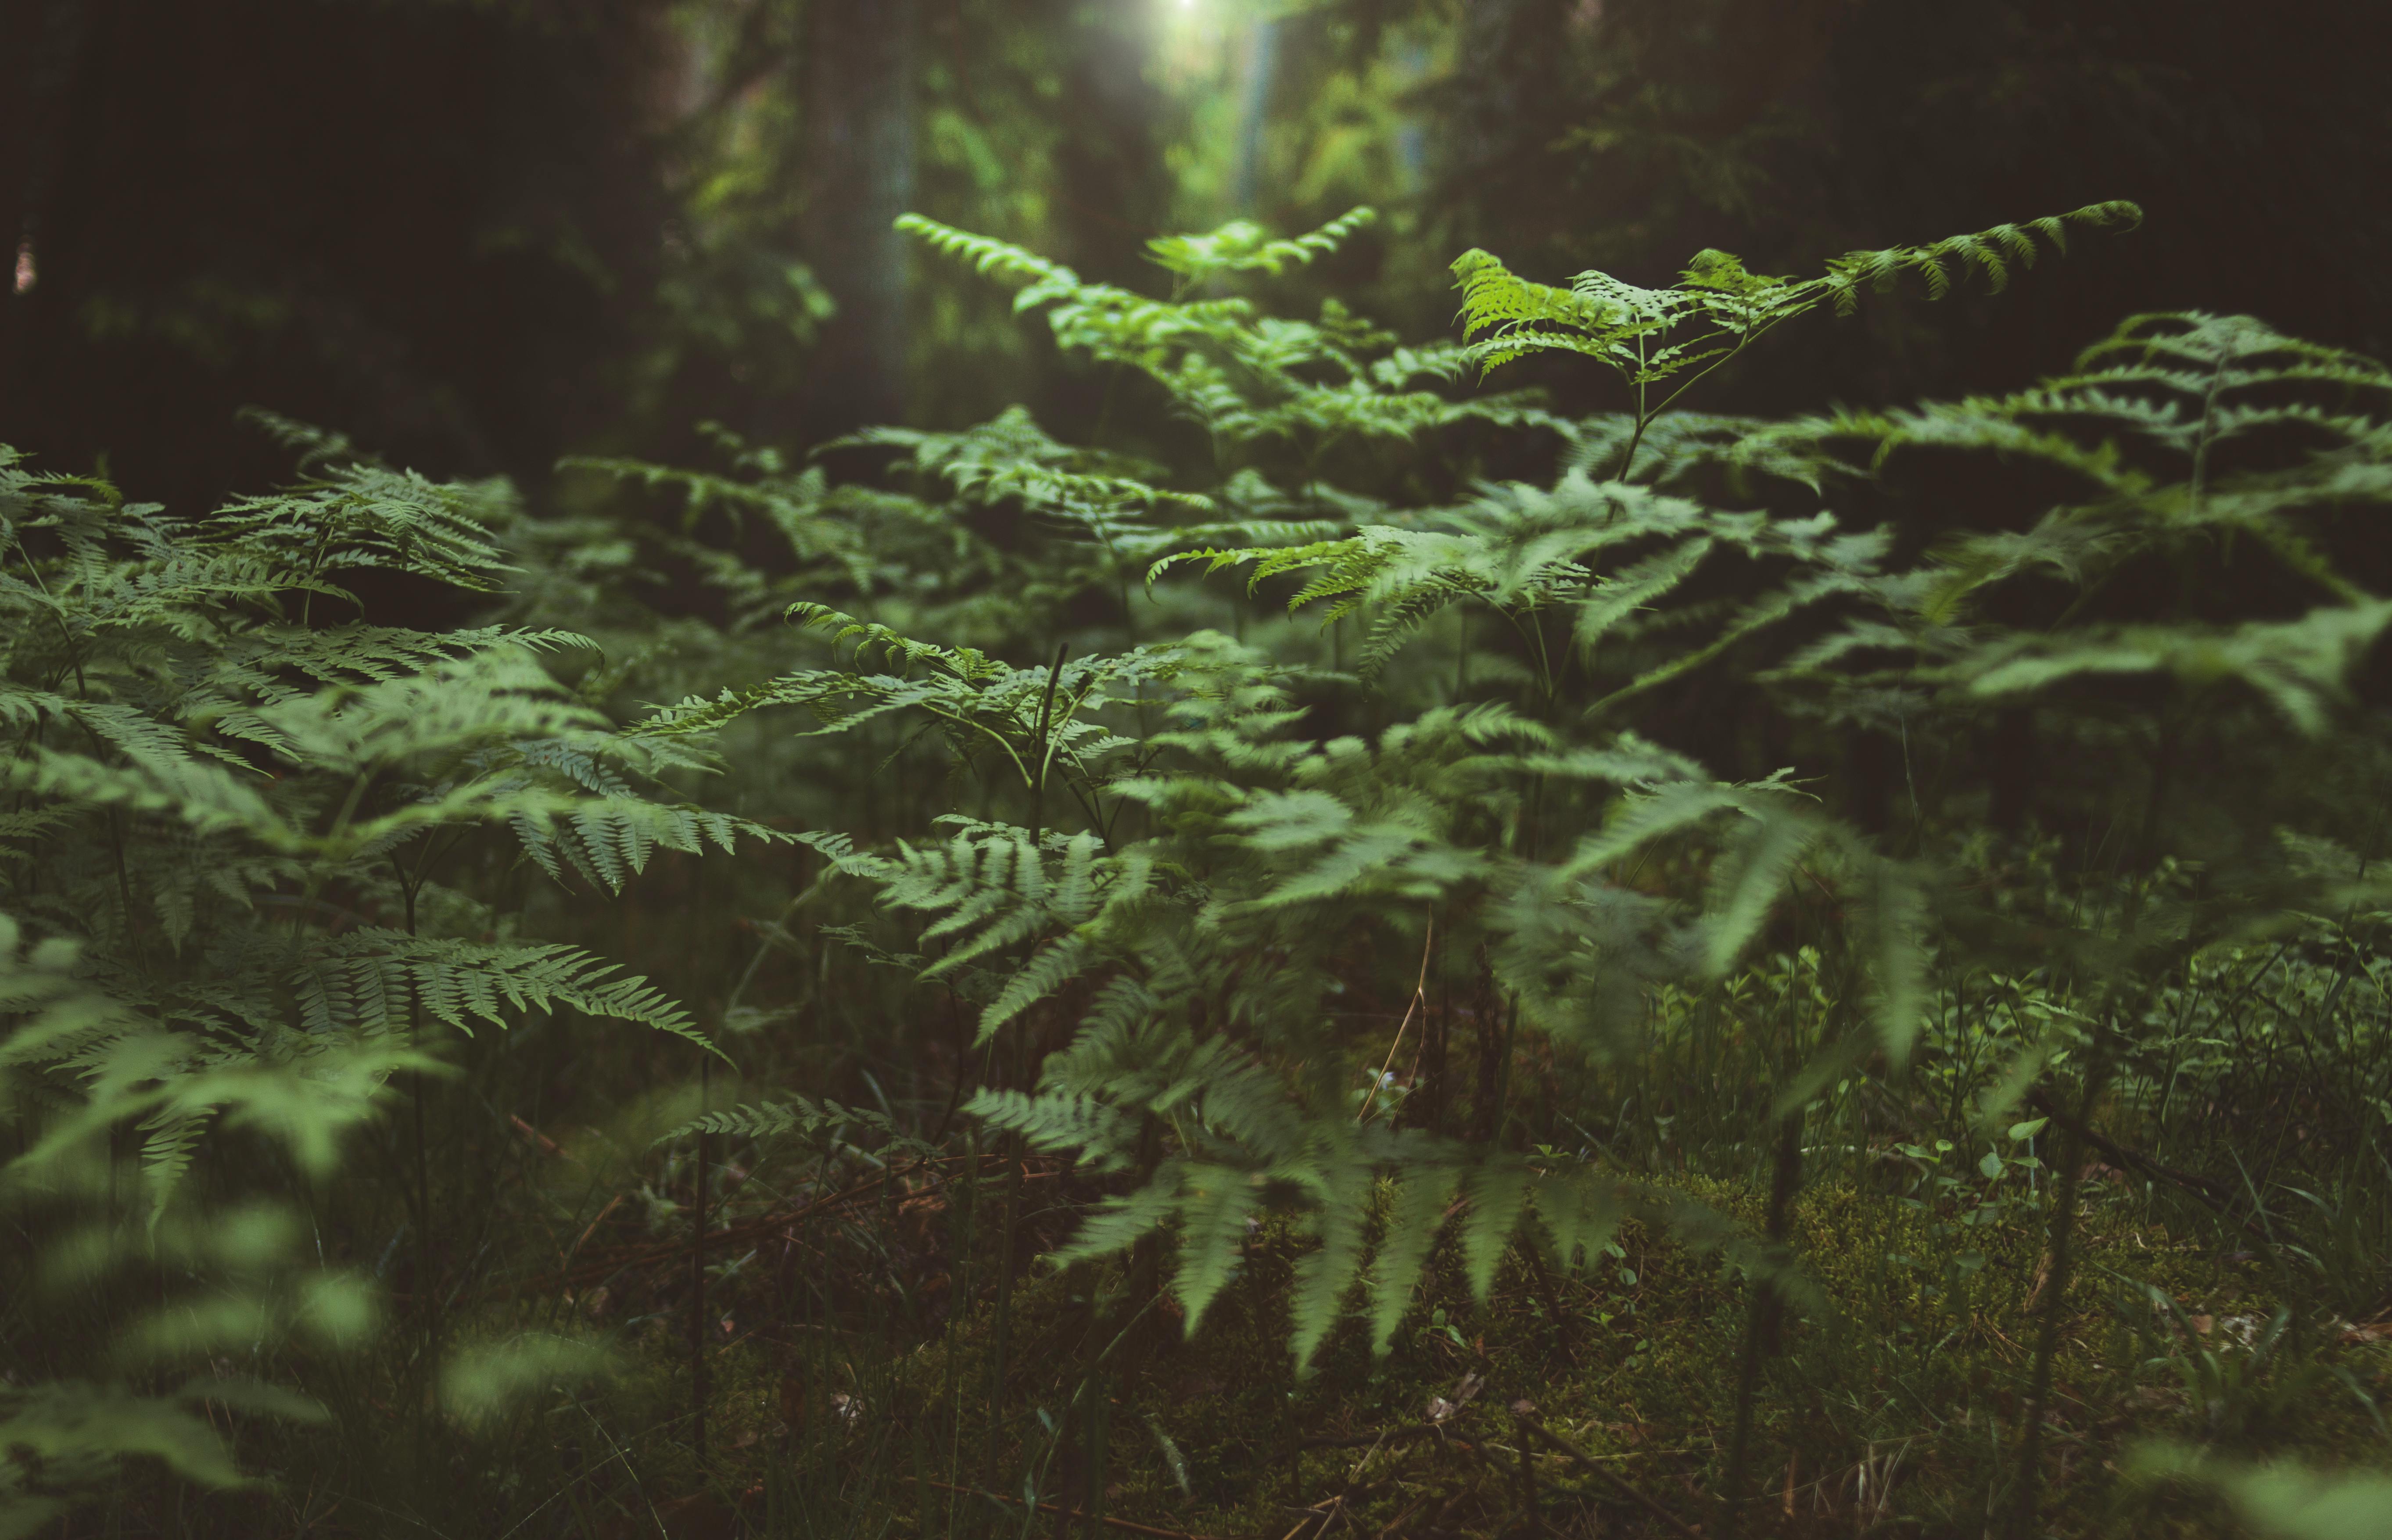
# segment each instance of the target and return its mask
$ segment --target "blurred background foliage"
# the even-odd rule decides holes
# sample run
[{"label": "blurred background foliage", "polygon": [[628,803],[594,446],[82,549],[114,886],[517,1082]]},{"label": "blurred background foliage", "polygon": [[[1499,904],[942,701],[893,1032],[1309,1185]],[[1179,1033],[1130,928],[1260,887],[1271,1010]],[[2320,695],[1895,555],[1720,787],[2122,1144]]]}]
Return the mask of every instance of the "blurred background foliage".
[{"label": "blurred background foliage", "polygon": [[273,447],[228,429],[243,404],[300,412],[435,475],[508,473],[538,496],[561,453],[603,451],[685,463],[708,419],[762,442],[804,443],[868,420],[956,425],[1021,400],[1054,432],[1102,412],[1103,386],[1006,318],[1000,295],[883,236],[902,208],[1026,244],[1104,282],[1135,279],[1149,235],[1243,216],[1297,230],[1366,201],[1389,217],[1316,277],[1408,335],[1440,331],[1451,309],[1443,263],[1477,245],[1547,280],[1590,265],[1650,283],[1707,245],[1778,272],[1813,256],[2128,194],[2147,210],[2149,239],[2086,252],[1998,306],[1888,304],[1723,381],[1722,410],[1888,401],[2026,383],[2134,308],[2256,313],[2290,333],[2380,355],[2392,332],[2392,213],[2372,192],[2392,175],[2391,107],[2372,78],[2371,7],[2298,0],[2256,11],[2220,0],[1996,0],[1970,7],[1848,0],[904,0],[861,7],[778,0],[256,0],[151,6],[118,0],[6,0],[0,15],[0,220],[20,259],[0,317],[0,422],[46,466],[84,470],[104,454],[133,493],[197,507],[276,473]]}]

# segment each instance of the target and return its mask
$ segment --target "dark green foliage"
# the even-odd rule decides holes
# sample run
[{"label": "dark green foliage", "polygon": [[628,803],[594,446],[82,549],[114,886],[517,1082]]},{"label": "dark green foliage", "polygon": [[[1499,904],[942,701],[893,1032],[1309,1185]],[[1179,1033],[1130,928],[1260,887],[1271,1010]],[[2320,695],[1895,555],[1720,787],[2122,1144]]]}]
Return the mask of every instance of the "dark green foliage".
[{"label": "dark green foliage", "polygon": [[[1432,1360],[1585,1422],[1572,1333],[1658,1267],[1699,1352],[1657,1402],[1700,1452],[1645,1511],[1749,1531],[1777,1459],[1857,1461],[1908,1438],[1932,1477],[1839,1516],[2034,1534],[2048,1481],[2127,1510],[2136,1493],[2045,1441],[2118,1441],[2061,1405],[2171,1376],[2208,1455],[2147,1456],[2271,1514],[2282,1494],[2240,1461],[2349,1445],[2271,1439],[2291,1408],[2372,1409],[2373,1383],[2332,1344],[2371,1314],[2386,1243],[2378,646],[2392,612],[2364,523],[2389,496],[2381,368],[2237,317],[2136,317],[2063,377],[2009,396],[1761,421],[1674,412],[1679,394],[1792,317],[1905,272],[2005,277],[2042,239],[2132,214],[2106,203],[2055,220],[1841,259],[1800,284],[1704,252],[1677,289],[1530,284],[1482,252],[1458,262],[1466,341],[1411,348],[1333,302],[1291,320],[1242,288],[1330,257],[1363,216],[1282,242],[1246,224],[1151,245],[1174,291],[1159,299],[924,218],[904,227],[1002,284],[1119,394],[1117,436],[1075,446],[1015,408],[968,430],[864,429],[803,466],[722,434],[727,474],[584,459],[612,485],[680,498],[679,525],[526,518],[503,491],[401,477],[295,429],[306,482],[189,522],[8,462],[10,905],[30,940],[9,1064],[32,1171],[102,1186],[137,1131],[148,1200],[79,1242],[56,1207],[43,1246],[111,1259],[275,1184],[230,1152],[257,1129],[316,1171],[445,1036],[552,1010],[643,1024],[745,1063],[737,1092],[661,1093],[607,1137],[535,1144],[616,1194],[603,1210],[522,1198],[536,1292],[595,1315],[645,1267],[691,1281],[625,1338],[686,1319],[694,1416],[707,1414],[715,1309],[848,1342],[782,1383],[777,1475],[813,1522],[988,1528],[1014,1496],[1100,1507],[1122,1412],[1228,1321],[1277,1424],[1297,1404],[1411,1419],[1391,1386]],[[445,1295],[423,1243],[398,1395],[448,1384],[453,1419],[412,1415],[421,1449],[519,1416],[609,1422],[546,1388],[588,1367],[583,1348]],[[2148,1339],[2152,1286],[2125,1224],[2246,1249],[2282,1320],[2258,1347]],[[1593,356],[1639,393],[1632,411],[1572,420],[1534,394],[1472,395],[1468,375],[1533,350]],[[485,625],[421,634],[351,620],[353,572],[380,568],[494,597]],[[614,932],[607,897],[652,891],[708,846],[748,886]],[[280,1252],[215,1260],[298,1329],[326,1283]],[[66,1445],[25,1480],[62,1502],[101,1478],[113,1445]],[[668,563],[705,588],[713,619],[657,614],[639,580]],[[635,1193],[651,1233],[583,1262],[592,1236]],[[600,962],[601,933],[652,950],[662,985]],[[1190,1505],[1192,1450],[1156,1424],[1155,1458]],[[748,1469],[714,1437],[677,1482]],[[1951,465],[1995,490],[1953,507],[1931,496]],[[1509,1508],[1474,1512],[1488,1533],[1536,1515],[1538,1475]],[[420,1141],[406,1199],[420,1228],[435,1209]],[[1459,1323],[1504,1320],[1490,1355]],[[770,1292],[747,1270],[780,1244]]]},{"label": "dark green foliage", "polygon": [[[239,1343],[256,1355],[298,1331],[339,1340],[366,1333],[373,1306],[354,1271],[301,1264],[295,1217],[271,1198],[278,1169],[319,1183],[341,1162],[350,1132],[389,1103],[396,1073],[435,1071],[436,1033],[507,1026],[527,1011],[569,1011],[696,1038],[690,1016],[657,989],[576,948],[485,938],[510,925],[451,879],[514,844],[548,873],[617,888],[662,848],[779,837],[744,820],[657,799],[666,773],[698,763],[695,741],[666,752],[620,735],[555,683],[540,656],[590,644],[571,633],[492,627],[441,633],[392,629],[354,618],[353,574],[381,570],[479,591],[508,574],[492,526],[516,517],[503,487],[444,485],[386,471],[316,438],[301,485],[192,520],[123,500],[104,481],[36,474],[0,451],[0,594],[7,641],[0,715],[10,738],[5,952],[13,1028],[1,1053],[18,1151],[6,1172],[35,1248],[14,1272],[18,1332],[49,1339],[43,1379],[11,1379],[6,1442],[32,1454],[8,1467],[12,1532],[116,1479],[119,1456],[153,1453],[203,1483],[235,1482],[229,1453],[198,1403],[297,1416],[314,1404],[254,1380],[170,1389],[177,1373]],[[100,1342],[44,1330],[58,1292],[163,1266],[159,1293]]]}]

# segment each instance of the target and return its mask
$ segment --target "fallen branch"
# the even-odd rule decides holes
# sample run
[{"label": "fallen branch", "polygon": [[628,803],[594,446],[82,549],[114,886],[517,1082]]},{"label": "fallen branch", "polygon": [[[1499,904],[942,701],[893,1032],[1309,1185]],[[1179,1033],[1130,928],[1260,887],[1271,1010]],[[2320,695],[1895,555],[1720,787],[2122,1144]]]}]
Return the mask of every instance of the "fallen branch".
[{"label": "fallen branch", "polygon": [[[2194,1173],[2180,1171],[2108,1137],[2059,1105],[2039,1087],[2029,1093],[2028,1102],[2036,1110],[2087,1145],[2117,1167],[2134,1169],[2191,1195],[2227,1217],[2232,1217],[2232,1194],[2224,1184]],[[2265,1236],[2266,1228],[2256,1216],[2243,1216],[2240,1222],[2245,1232]]]},{"label": "fallen branch", "polygon": [[1646,1494],[1604,1466],[1533,1416],[1523,1414],[1518,1417],[1520,1427],[1540,1438],[1655,1517],[1673,1532],[1688,1540],[1700,1540],[1701,1531],[1675,1516]]},{"label": "fallen branch", "polygon": [[576,1165],[582,1164],[553,1140],[541,1132],[519,1115],[510,1115],[510,1122],[518,1132],[548,1157],[563,1159]]}]

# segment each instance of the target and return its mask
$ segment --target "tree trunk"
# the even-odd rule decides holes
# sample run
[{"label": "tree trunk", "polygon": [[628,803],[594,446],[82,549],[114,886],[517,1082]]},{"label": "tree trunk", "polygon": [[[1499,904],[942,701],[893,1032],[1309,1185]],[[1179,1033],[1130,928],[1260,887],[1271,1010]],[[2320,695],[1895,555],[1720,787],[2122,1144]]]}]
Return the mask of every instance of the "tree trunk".
[{"label": "tree trunk", "polygon": [[825,330],[816,366],[812,429],[836,434],[869,423],[902,421],[905,413],[907,242],[891,226],[914,201],[916,0],[882,0],[871,6],[827,0],[812,7],[808,98],[810,175],[806,246],[817,278],[839,308]]},{"label": "tree trunk", "polygon": [[1251,216],[1258,212],[1266,147],[1265,136],[1278,58],[1280,22],[1267,19],[1255,21],[1249,45],[1239,119],[1238,148],[1233,199],[1238,214]]}]

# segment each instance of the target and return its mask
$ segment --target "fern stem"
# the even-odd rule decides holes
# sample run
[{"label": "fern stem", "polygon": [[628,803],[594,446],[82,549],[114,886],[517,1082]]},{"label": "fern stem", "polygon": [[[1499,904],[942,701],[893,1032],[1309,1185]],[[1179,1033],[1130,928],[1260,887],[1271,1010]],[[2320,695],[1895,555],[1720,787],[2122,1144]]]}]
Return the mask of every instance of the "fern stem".
[{"label": "fern stem", "polygon": [[[415,1295],[425,1335],[419,1357],[427,1378],[436,1371],[440,1349],[439,1294],[432,1275],[431,1222],[427,1144],[423,1107],[428,1089],[428,1077],[419,1072],[411,1103],[411,1127],[415,1184]],[[415,1430],[415,1464],[419,1479],[428,1477],[432,1439],[431,1414],[427,1384],[412,1398]]]},{"label": "fern stem", "polygon": [[[999,1225],[997,1293],[992,1327],[986,1449],[986,1483],[995,1485],[1000,1415],[1008,1366],[1019,1209],[1024,1172],[1024,1145],[1019,1133],[1008,1133],[1000,1146],[1007,1169],[1005,1199]],[[1044,790],[1050,757],[1046,747],[1055,697],[1069,643],[1059,641],[1042,695],[1033,750],[1036,767],[1030,787],[1033,802],[1031,834],[1033,858],[1044,831]],[[1028,1022],[1019,1020],[1011,1025],[1013,1053],[1008,1082],[1018,1088],[1027,1082]]]},{"label": "fern stem", "polygon": [[1494,1137],[1499,1119],[1499,1057],[1502,1050],[1502,1032],[1496,1020],[1501,1007],[1490,978],[1485,980],[1476,1024],[1478,1056],[1476,1094],[1473,1109],[1472,1136],[1475,1142],[1485,1144]]},{"label": "fern stem", "polygon": [[[433,1213],[430,1190],[428,1141],[424,1108],[430,1094],[431,1075],[420,1069],[415,1075],[410,1107],[411,1138],[415,1183],[415,1289],[425,1335],[421,1357],[427,1376],[436,1373],[443,1339],[440,1294],[434,1275],[431,1228]],[[434,1430],[428,1395],[419,1393],[414,1399],[416,1468],[420,1479],[428,1474]],[[422,1031],[421,981],[410,980],[409,1015],[410,1046],[421,1044]],[[417,935],[416,886],[408,883],[400,869],[404,925],[410,938]],[[390,857],[395,869],[400,865],[395,850]]]},{"label": "fern stem", "polygon": [[[1008,1132],[1000,1144],[1000,1153],[1006,1166],[1006,1189],[998,1227],[997,1288],[992,1329],[988,1392],[987,1484],[995,1485],[999,1417],[1008,1371],[1012,1299],[1016,1278],[1017,1229],[1025,1171],[1025,1144],[1020,1132]],[[1028,1020],[1020,1018],[1007,1029],[1012,1033],[1012,1061],[1006,1082],[1018,1089],[1026,1083]]]},{"label": "fern stem", "polygon": [[[1689,377],[1648,413],[1644,408],[1644,387],[1640,384],[1638,418],[1617,480],[1626,481],[1642,440],[1650,422],[1670,410],[1678,400],[1710,373],[1731,362],[1750,343],[1773,330],[1784,317],[1758,328],[1744,335],[1724,354]],[[1639,342],[1641,359],[1642,338]]]},{"label": "fern stem", "polygon": [[989,1484],[995,1485],[1000,1417],[1008,1369],[1012,1297],[1015,1280],[1016,1229],[1023,1171],[1018,1136],[1008,1135],[1001,1146],[1006,1161],[1006,1187],[998,1227],[997,1288],[994,1310],[987,1391],[987,1461]]},{"label": "fern stem", "polygon": [[139,932],[135,920],[133,893],[131,889],[119,810],[111,806],[108,813],[108,823],[114,871],[122,910],[127,946],[137,957],[140,953]]},{"label": "fern stem", "polygon": [[[1739,1357],[1733,1428],[1721,1495],[1721,1534],[1732,1536],[1739,1531],[1741,1507],[1746,1499],[1754,1420],[1762,1363],[1774,1353],[1783,1317],[1784,1297],[1774,1277],[1755,1278]],[[1765,1232],[1774,1250],[1782,1248],[1789,1226],[1792,1203],[1800,1184],[1803,1113],[1799,1107],[1780,1118]]]},{"label": "fern stem", "polygon": [[[136,921],[120,810],[111,805],[106,814],[127,950],[137,959],[144,952]],[[79,698],[89,699],[81,658],[72,651],[72,639],[61,619],[58,623],[61,633],[70,637],[70,658],[72,663]],[[97,750],[104,758],[107,748],[98,732],[87,722],[79,722]]]},{"label": "fern stem", "polygon": [[1644,377],[1646,364],[1644,338],[1641,330],[1636,337],[1638,369],[1636,391],[1635,421],[1616,479],[1625,482],[1632,466],[1651,414],[1647,411],[1648,382]]},{"label": "fern stem", "polygon": [[[962,1476],[964,1429],[955,1327],[977,1295],[978,1276],[974,1266],[982,1149],[979,1125],[975,1124],[967,1131],[967,1161],[961,1187],[950,1187],[952,1269],[950,1304],[942,1332],[945,1347],[944,1404],[951,1410],[947,1485],[956,1487]],[[948,1540],[954,1540],[956,1516],[956,1506],[951,1500],[946,1510]]]},{"label": "fern stem", "polygon": [[1082,1483],[1082,1505],[1088,1516],[1091,1533],[1104,1525],[1106,1502],[1106,1473],[1110,1451],[1112,1389],[1119,1375],[1102,1369],[1087,1413]]},{"label": "fern stem", "polygon": [[2066,1301],[2074,1266],[2074,1235],[2080,1203],[2085,1149],[2081,1131],[2089,1126],[2109,1069],[2106,1031],[2098,1041],[2074,1119],[2060,1122],[2060,1171],[2047,1238],[2048,1267],[2027,1398],[2024,1403],[2012,1499],[2003,1532],[2008,1540],[2027,1540],[2039,1518],[2041,1493],[2040,1459],[2047,1407],[2050,1398],[2054,1366],[2066,1315]]},{"label": "fern stem", "polygon": [[1500,1145],[1504,1139],[1508,1129],[1509,1102],[1520,1017],[1519,996],[1508,991],[1501,1049],[1497,1068],[1497,1080],[1489,1142]]},{"label": "fern stem", "polygon": [[1043,834],[1045,787],[1051,757],[1048,744],[1053,706],[1062,667],[1068,653],[1068,642],[1059,641],[1043,692],[1034,744],[1036,766],[1031,787],[1033,801],[1031,841],[1034,852]]},{"label": "fern stem", "polygon": [[[693,1454],[702,1472],[707,1465],[707,1398],[704,1352],[706,1303],[705,1261],[707,1223],[708,1175],[710,1159],[711,1135],[701,1126],[697,1138],[693,1198],[693,1225],[691,1253],[692,1297],[689,1331]],[[710,1058],[700,1059],[701,1119],[710,1108]]]}]

